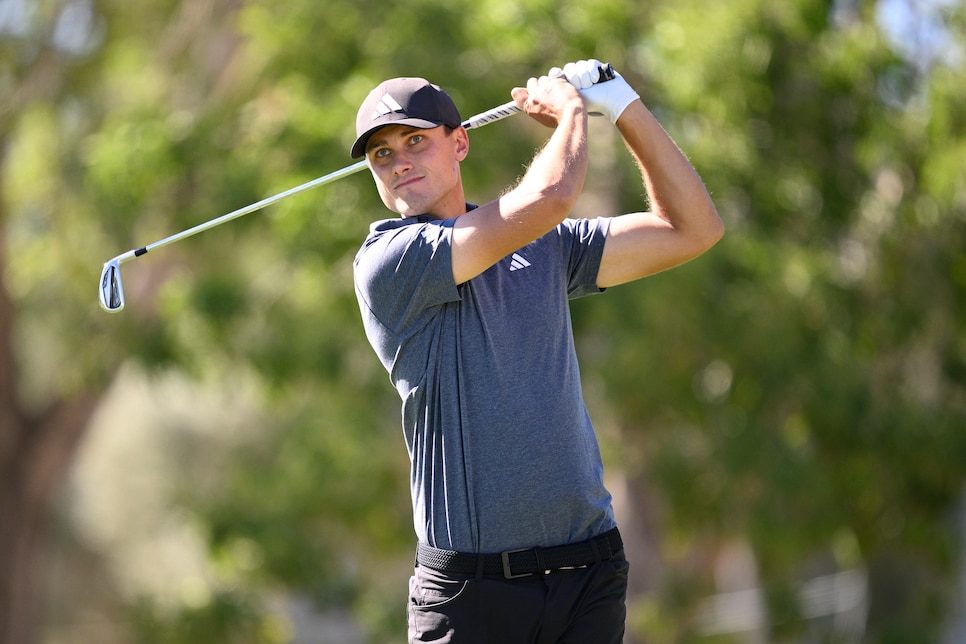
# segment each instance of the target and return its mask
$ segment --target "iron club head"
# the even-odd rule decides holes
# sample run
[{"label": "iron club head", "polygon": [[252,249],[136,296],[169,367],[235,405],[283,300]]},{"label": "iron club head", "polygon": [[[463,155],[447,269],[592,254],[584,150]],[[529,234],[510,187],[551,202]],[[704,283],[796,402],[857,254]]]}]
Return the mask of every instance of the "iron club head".
[{"label": "iron club head", "polygon": [[112,312],[117,312],[124,308],[124,299],[123,288],[120,273],[120,263],[118,258],[114,258],[104,264],[100,282],[99,297],[100,305],[105,311]]}]

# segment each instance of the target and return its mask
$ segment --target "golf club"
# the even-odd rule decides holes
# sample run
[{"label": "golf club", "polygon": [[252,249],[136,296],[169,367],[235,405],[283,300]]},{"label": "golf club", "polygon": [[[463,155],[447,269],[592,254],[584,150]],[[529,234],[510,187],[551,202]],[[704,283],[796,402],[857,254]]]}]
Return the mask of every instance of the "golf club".
[{"label": "golf club", "polygon": [[[119,265],[146,254],[150,251],[194,235],[263,208],[291,196],[309,189],[327,184],[356,173],[368,167],[364,160],[226,214],[142,247],[130,250],[105,262],[101,274],[99,290],[99,299],[101,307],[107,312],[118,312],[124,308],[125,301]],[[461,125],[467,129],[477,128],[521,112],[520,108],[512,101],[466,119]],[[600,68],[600,82],[611,80],[616,76],[612,67],[608,64]]]}]

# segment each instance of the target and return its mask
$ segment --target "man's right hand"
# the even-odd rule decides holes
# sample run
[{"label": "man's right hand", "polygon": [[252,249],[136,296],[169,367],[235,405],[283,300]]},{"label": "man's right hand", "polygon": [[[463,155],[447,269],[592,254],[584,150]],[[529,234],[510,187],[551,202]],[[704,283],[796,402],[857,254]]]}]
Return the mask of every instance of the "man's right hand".
[{"label": "man's right hand", "polygon": [[551,128],[556,127],[560,122],[564,113],[575,108],[583,108],[581,99],[576,87],[563,77],[543,76],[539,78],[529,78],[526,88],[515,88],[511,91],[511,95],[521,109],[540,123]]}]

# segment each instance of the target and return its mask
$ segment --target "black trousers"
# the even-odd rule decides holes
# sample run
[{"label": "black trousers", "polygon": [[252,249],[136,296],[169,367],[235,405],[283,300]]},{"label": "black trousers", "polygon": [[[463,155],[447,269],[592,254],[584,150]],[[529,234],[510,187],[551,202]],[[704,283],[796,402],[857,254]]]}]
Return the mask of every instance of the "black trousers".
[{"label": "black trousers", "polygon": [[625,626],[628,563],[622,552],[612,559],[578,569],[568,569],[516,579],[452,575],[417,566],[411,579],[408,612],[408,637],[410,643],[431,642],[446,644],[617,644],[622,642]]}]

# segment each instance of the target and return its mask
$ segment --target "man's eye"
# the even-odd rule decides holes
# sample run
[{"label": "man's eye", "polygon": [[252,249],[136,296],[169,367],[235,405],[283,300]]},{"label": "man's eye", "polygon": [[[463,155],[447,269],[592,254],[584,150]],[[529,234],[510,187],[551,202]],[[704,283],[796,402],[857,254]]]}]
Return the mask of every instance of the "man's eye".
[{"label": "man's eye", "polygon": [[385,148],[382,148],[374,151],[373,156],[376,158],[386,158],[389,154],[389,150]]},{"label": "man's eye", "polygon": [[413,135],[410,139],[410,144],[417,144],[421,142],[424,138],[422,135],[416,134],[417,135]]}]

